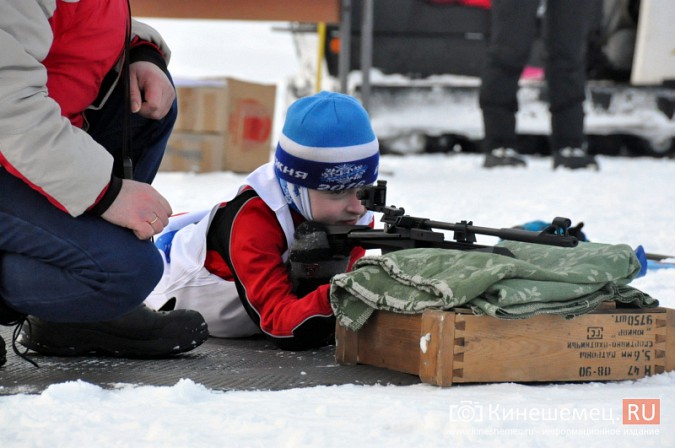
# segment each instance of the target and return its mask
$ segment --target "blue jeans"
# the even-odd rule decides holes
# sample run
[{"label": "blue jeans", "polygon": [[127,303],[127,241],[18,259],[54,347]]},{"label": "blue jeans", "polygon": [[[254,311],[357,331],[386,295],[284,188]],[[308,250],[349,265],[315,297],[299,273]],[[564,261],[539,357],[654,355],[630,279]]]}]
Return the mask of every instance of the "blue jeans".
[{"label": "blue jeans", "polygon": [[[84,214],[75,218],[51,205],[47,199],[22,181],[0,167],[0,299],[16,311],[56,322],[79,322],[109,320],[125,314],[141,304],[162,276],[163,264],[155,245],[150,241],[140,241],[130,230],[116,226],[99,217]],[[134,164],[134,179],[149,183],[154,179],[175,121],[177,108],[175,101],[171,112],[161,120],[150,120],[133,114],[131,120],[133,147],[131,155]],[[88,133],[114,156],[116,161],[122,158],[123,90],[118,87],[101,110],[87,113]],[[115,164],[116,174],[121,177],[121,165]]]}]

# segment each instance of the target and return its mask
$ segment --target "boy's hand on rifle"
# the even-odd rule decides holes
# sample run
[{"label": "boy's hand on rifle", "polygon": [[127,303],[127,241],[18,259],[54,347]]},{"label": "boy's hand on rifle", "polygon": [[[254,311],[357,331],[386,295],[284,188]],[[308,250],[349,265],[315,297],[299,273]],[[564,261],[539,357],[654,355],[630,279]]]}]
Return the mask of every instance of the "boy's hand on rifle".
[{"label": "boy's hand on rifle", "polygon": [[290,263],[290,274],[294,286],[293,291],[297,296],[301,297],[316,289],[320,285],[327,284],[334,275],[346,272],[350,259],[348,255],[335,253],[330,246],[326,229],[322,224],[310,221],[301,224],[295,231],[295,241],[291,248],[289,259]]}]

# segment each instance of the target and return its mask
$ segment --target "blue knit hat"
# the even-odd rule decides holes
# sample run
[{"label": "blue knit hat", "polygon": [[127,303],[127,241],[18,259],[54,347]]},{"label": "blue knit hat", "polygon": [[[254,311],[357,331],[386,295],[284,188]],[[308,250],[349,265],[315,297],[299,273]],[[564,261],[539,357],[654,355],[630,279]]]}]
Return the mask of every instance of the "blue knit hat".
[{"label": "blue knit hat", "polygon": [[285,123],[276,149],[274,165],[276,174],[279,179],[298,186],[319,190],[339,190],[357,188],[373,183],[377,179],[379,160],[379,146],[366,111],[355,98],[344,94],[327,92],[321,92],[314,95],[302,98],[293,103],[288,109]]}]

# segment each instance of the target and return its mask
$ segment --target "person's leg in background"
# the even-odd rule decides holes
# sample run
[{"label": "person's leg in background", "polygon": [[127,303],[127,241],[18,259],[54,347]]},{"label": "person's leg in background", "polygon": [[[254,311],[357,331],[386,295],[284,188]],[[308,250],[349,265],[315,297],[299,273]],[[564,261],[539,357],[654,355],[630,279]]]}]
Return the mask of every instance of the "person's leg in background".
[{"label": "person's leg in background", "polygon": [[591,167],[598,168],[595,158],[587,153],[584,132],[584,107],[586,80],[586,52],[588,44],[588,37],[594,16],[594,2],[585,0],[547,0],[544,30],[544,38],[546,49],[545,75],[548,85],[552,132],[551,137],[551,145],[553,157],[553,167],[562,166],[573,169]]},{"label": "person's leg in background", "polygon": [[485,65],[481,77],[481,84],[479,100],[482,111],[485,132],[484,147],[486,154],[484,166],[489,167],[509,165],[525,165],[525,161],[517,155],[516,120],[516,113],[518,109],[517,95],[521,74],[530,56],[531,48],[536,36],[537,28],[537,12],[541,0],[492,0],[490,42]]}]

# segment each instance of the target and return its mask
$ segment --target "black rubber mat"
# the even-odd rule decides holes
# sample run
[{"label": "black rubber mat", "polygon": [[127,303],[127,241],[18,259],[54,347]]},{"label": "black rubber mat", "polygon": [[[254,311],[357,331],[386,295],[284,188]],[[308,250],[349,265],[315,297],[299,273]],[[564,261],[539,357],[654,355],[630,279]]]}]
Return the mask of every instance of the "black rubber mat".
[{"label": "black rubber mat", "polygon": [[50,385],[69,381],[82,380],[108,389],[122,384],[172,386],[182,379],[189,379],[213,390],[276,390],[324,385],[357,384],[391,384],[404,385],[420,383],[420,379],[416,376],[365,365],[343,366],[336,363],[334,357],[335,347],[330,346],[315,350],[298,352],[281,351],[264,338],[234,339],[211,338],[198,348],[185,354],[164,359],[150,360],[110,358],[102,357],[47,357],[30,352],[29,357],[40,365],[38,369],[12,352],[11,344],[11,328],[0,326],[0,333],[5,341],[7,352],[7,362],[0,370],[0,396],[22,393],[39,393]]}]

